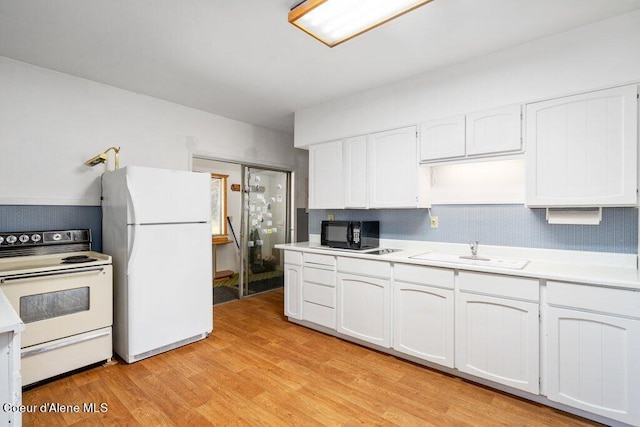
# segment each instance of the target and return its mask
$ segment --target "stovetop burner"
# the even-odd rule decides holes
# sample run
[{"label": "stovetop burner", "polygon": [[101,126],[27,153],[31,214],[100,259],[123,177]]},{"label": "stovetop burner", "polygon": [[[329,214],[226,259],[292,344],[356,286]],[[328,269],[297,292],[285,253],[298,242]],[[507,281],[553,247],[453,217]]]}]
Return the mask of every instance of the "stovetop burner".
[{"label": "stovetop burner", "polygon": [[95,258],[93,258],[86,255],[77,255],[75,256],[71,256],[63,258],[62,259],[62,264],[73,264],[90,262],[98,260]]}]

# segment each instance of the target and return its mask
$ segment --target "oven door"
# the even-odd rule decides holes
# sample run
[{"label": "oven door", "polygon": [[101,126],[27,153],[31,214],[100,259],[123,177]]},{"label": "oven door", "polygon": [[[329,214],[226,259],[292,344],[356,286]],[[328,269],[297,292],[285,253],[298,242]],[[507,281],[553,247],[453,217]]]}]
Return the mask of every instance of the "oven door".
[{"label": "oven door", "polygon": [[26,328],[21,337],[21,347],[23,348],[109,326],[112,324],[112,265],[101,265],[64,270],[3,276],[0,287],[25,324]]}]

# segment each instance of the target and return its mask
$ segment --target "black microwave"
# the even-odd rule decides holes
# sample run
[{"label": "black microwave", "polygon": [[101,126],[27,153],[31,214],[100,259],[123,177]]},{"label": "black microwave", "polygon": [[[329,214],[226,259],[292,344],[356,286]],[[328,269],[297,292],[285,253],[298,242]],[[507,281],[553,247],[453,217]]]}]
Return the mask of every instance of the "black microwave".
[{"label": "black microwave", "polygon": [[379,221],[322,221],[321,226],[321,245],[337,248],[360,250],[375,248],[379,247]]}]

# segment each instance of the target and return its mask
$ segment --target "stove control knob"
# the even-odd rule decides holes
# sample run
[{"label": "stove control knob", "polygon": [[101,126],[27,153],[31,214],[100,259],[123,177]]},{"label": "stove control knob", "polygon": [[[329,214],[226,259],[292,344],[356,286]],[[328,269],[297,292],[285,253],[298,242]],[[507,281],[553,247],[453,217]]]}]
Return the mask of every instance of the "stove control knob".
[{"label": "stove control knob", "polygon": [[31,239],[32,241],[37,243],[38,242],[41,240],[41,236],[38,234],[33,234],[31,237]]},{"label": "stove control knob", "polygon": [[2,236],[0,236],[0,243],[1,245],[4,241],[4,237]]},{"label": "stove control knob", "polygon": [[28,235],[23,235],[25,234],[21,235],[20,235],[19,239],[21,243],[27,243],[29,240],[30,239]]},{"label": "stove control knob", "polygon": [[13,244],[17,241],[17,237],[13,235],[8,235],[6,239],[7,243],[12,244]]},{"label": "stove control knob", "polygon": [[59,233],[55,233],[52,237],[53,240],[56,241],[60,241],[62,239],[62,235]]}]

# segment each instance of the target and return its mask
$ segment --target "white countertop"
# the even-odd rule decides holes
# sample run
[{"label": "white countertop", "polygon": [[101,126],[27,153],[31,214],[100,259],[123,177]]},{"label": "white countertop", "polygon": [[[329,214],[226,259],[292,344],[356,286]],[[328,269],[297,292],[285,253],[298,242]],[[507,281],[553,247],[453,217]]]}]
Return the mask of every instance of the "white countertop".
[{"label": "white countertop", "polygon": [[541,249],[480,245],[478,256],[525,259],[530,261],[523,269],[503,268],[416,259],[410,257],[430,252],[452,253],[463,255],[469,255],[468,245],[431,242],[403,241],[381,241],[380,248],[392,248],[401,250],[390,254],[376,255],[354,251],[319,248],[319,242],[307,242],[276,245],[276,248],[333,255],[448,268],[460,270],[494,273],[550,280],[565,281],[604,286],[630,289],[640,291],[640,277],[637,266],[637,256],[633,254],[619,254]]},{"label": "white countertop", "polygon": [[19,333],[23,331],[25,327],[23,323],[2,291],[0,289],[0,333],[10,332]]}]

